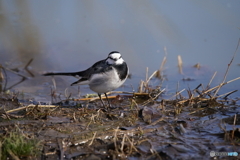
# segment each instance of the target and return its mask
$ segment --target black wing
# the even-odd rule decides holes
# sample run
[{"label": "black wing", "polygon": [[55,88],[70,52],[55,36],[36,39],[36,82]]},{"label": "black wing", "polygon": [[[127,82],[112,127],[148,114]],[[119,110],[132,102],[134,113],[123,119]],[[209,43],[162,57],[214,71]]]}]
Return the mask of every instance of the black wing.
[{"label": "black wing", "polygon": [[81,74],[82,75],[80,79],[77,81],[71,84],[72,85],[78,84],[78,83],[89,80],[92,75],[95,74],[106,73],[104,72],[112,70],[112,65],[107,64],[104,59],[103,61],[102,59],[102,61],[97,62],[92,66],[86,70],[82,71]]},{"label": "black wing", "polygon": [[104,72],[111,69],[111,66],[109,69],[109,64],[108,66],[105,62],[106,58],[105,60],[102,60],[95,63],[94,65],[87,69],[83,71],[75,72],[51,72],[43,74],[45,76],[59,75],[66,76],[78,76],[83,78],[87,78],[87,79],[91,77],[92,73],[93,74]]},{"label": "black wing", "polygon": [[102,60],[97,62],[89,68],[86,70],[81,72],[84,72],[84,74],[83,78],[89,78],[93,75],[92,74],[104,73],[104,72],[112,70],[112,67],[110,66],[113,66],[106,63],[106,59],[104,60]]},{"label": "black wing", "polygon": [[73,83],[72,85],[76,84],[80,82],[88,80],[93,74],[104,73],[104,72],[112,70],[112,65],[110,65],[106,63],[106,59],[102,60],[97,62],[89,68],[83,71],[75,72],[63,72],[53,73],[51,72],[43,74],[45,76],[57,75],[70,76],[78,76],[81,78],[78,81]]}]

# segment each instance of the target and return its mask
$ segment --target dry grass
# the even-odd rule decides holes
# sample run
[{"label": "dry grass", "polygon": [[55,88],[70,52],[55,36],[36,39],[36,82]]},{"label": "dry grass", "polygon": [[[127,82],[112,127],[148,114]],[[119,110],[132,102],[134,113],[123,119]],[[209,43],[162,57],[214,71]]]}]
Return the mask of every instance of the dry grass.
[{"label": "dry grass", "polygon": [[[162,159],[163,155],[154,148],[154,139],[150,136],[155,136],[159,134],[163,135],[164,139],[175,140],[170,142],[162,142],[161,145],[182,145],[187,140],[182,138],[182,134],[187,133],[188,128],[181,123],[176,125],[180,114],[189,109],[185,115],[184,119],[186,122],[186,116],[192,115],[203,116],[199,114],[208,114],[210,119],[213,112],[219,111],[215,106],[221,106],[222,102],[219,98],[226,98],[237,90],[235,90],[218,96],[219,90],[225,85],[240,79],[240,76],[232,80],[226,81],[228,72],[236,54],[237,48],[228,66],[222,82],[215,87],[211,87],[212,82],[217,73],[214,73],[206,87],[200,84],[194,89],[187,88],[180,91],[178,85],[175,93],[169,100],[163,99],[159,103],[159,97],[166,92],[166,88],[162,88],[162,84],[166,79],[164,75],[164,67],[168,58],[164,57],[159,69],[150,74],[148,68],[146,70],[146,77],[140,83],[137,92],[109,92],[109,99],[121,99],[117,94],[122,95],[124,100],[117,103],[118,108],[108,111],[83,107],[66,110],[58,105],[21,105],[17,108],[1,111],[1,118],[10,120],[24,118],[32,118],[32,121],[26,120],[21,121],[22,128],[32,125],[36,122],[36,135],[43,131],[50,131],[54,130],[58,133],[69,135],[67,138],[56,138],[51,140],[57,142],[56,150],[49,152],[44,152],[43,155],[48,156],[55,153],[59,159],[67,158],[71,159],[78,156],[70,153],[71,148],[84,149],[88,150],[78,157],[87,157],[89,153],[99,155],[106,158],[106,154],[111,159],[125,159],[131,156],[143,156],[145,158]],[[224,122],[218,126],[224,131],[224,136],[225,140],[230,142],[235,145],[239,145],[239,139],[235,136],[237,131],[236,125],[237,119],[237,113],[232,121],[233,129],[230,133],[226,128]],[[90,97],[75,99],[71,98],[71,94],[66,89],[64,94],[67,101],[86,101],[90,103],[98,99],[94,97]],[[17,154],[13,148],[3,150],[13,159],[20,159],[23,154]],[[51,92],[52,101],[57,100],[59,95],[56,92],[56,83],[53,78],[53,86]],[[107,146],[106,153],[102,153],[96,149],[99,140]],[[53,119],[61,116],[66,117],[67,125],[58,124],[58,122]],[[4,82],[6,75],[6,68],[2,67],[0,71],[0,82]],[[145,107],[148,109],[145,114],[150,117],[148,122],[141,118],[141,112],[144,112]],[[178,60],[179,72],[183,75],[182,60],[178,55]],[[160,86],[152,86],[150,81],[158,77]],[[15,122],[8,122],[1,126],[8,126],[11,131],[11,126]],[[10,144],[7,140],[0,142],[0,148],[2,148],[6,141]],[[31,61],[23,68],[26,70]],[[183,92],[186,92],[187,97],[183,97]],[[2,85],[2,91],[7,89]],[[32,148],[32,143],[26,146]],[[15,117],[19,113],[22,117]],[[70,125],[72,130],[67,130]],[[16,137],[21,140],[26,138]],[[15,138],[14,141],[20,141]],[[52,121],[48,122],[52,117]],[[166,133],[161,133],[166,130]],[[164,137],[166,135],[171,137]]]}]

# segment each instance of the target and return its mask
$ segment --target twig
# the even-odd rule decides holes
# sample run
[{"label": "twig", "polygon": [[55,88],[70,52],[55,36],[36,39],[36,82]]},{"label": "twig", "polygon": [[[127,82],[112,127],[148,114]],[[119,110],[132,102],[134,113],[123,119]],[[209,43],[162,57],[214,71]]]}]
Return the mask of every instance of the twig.
[{"label": "twig", "polygon": [[167,57],[165,55],[164,57],[160,66],[160,67],[159,71],[162,72],[163,70],[163,68],[166,63]]},{"label": "twig", "polygon": [[177,96],[185,90],[184,88],[183,90],[182,90],[178,92],[173,96],[169,99],[173,99],[172,98]]},{"label": "twig", "polygon": [[[6,78],[5,78],[6,80],[5,85],[3,91],[7,90],[8,89],[10,89],[21,83],[27,79],[28,79],[28,77],[15,71],[12,69],[7,68],[2,66],[3,65],[0,65],[0,69],[2,69],[4,73]],[[14,84],[6,89],[7,84],[7,77],[6,70],[13,73],[14,74],[21,77],[23,78],[18,82]],[[30,75],[31,77],[35,77],[34,76],[28,68],[28,67],[31,63],[33,60],[34,59],[30,59],[30,60],[23,69],[27,71]]]},{"label": "twig", "polygon": [[107,95],[112,94],[131,94],[135,96],[148,95],[150,94],[148,93],[135,92],[131,92],[117,91],[110,91],[112,92],[108,92]]},{"label": "twig", "polygon": [[30,59],[30,60],[26,65],[24,68],[30,75],[32,77],[34,77],[34,75],[28,68],[28,66],[32,63],[33,59],[34,58]]},{"label": "twig", "polygon": [[95,121],[95,117],[98,116],[93,114],[92,115],[90,118],[90,120],[88,124],[86,125],[85,130],[87,130],[90,124]]},{"label": "twig", "polygon": [[140,110],[138,105],[136,101],[132,98],[131,101],[131,108],[132,110],[133,103],[134,103],[137,109],[138,112]]},{"label": "twig", "polygon": [[[124,93],[127,94],[133,94],[129,96],[131,97],[134,96],[149,96],[149,93],[141,93],[127,92],[110,92],[106,94],[108,95],[112,93],[123,93],[124,94]],[[89,98],[86,98],[74,99],[74,101],[89,101],[87,100],[92,101],[97,100],[100,98],[98,97],[93,97]],[[108,96],[108,99],[113,99],[117,97],[118,96]],[[106,97],[102,95],[101,97],[102,99],[106,99]],[[125,96],[127,95],[125,95],[123,95]]]},{"label": "twig", "polygon": [[213,80],[217,73],[217,71],[215,71],[213,75],[206,88],[207,90],[209,88]]},{"label": "twig", "polygon": [[216,98],[221,97],[225,95],[227,96],[223,97],[225,99],[230,95],[238,91],[239,90],[235,90],[230,92],[217,96],[218,97]]},{"label": "twig", "polygon": [[154,101],[159,95],[165,91],[165,88],[159,92],[156,96],[142,103],[144,104],[141,105],[146,105],[152,101]]},{"label": "twig", "polygon": [[22,79],[20,81],[9,87],[7,88],[10,89],[21,83],[27,79],[26,77],[22,77]]},{"label": "twig", "polygon": [[2,66],[2,68],[3,68],[8,71],[13,73],[19,76],[27,79],[27,77],[26,76],[21,74],[17,72]]},{"label": "twig", "polygon": [[166,63],[167,57],[166,59],[166,55],[163,59],[161,64],[159,70],[157,70],[156,75],[157,78],[162,79],[162,77],[161,73],[163,72],[163,68]]},{"label": "twig", "polygon": [[[132,151],[132,147],[137,153],[138,151],[136,147],[135,147],[133,143],[129,138],[128,136],[126,137],[131,145],[131,149]],[[131,152],[130,151],[130,153],[131,153]]]},{"label": "twig", "polygon": [[208,89],[208,90],[203,92],[203,94],[210,92],[219,87],[227,84],[237,80],[240,79],[240,77],[239,77],[237,78],[236,78],[232,80],[230,80],[224,83],[222,83],[210,89]]},{"label": "twig", "polygon": [[146,84],[150,83],[149,82],[152,78],[152,76],[153,78],[155,74],[156,76],[157,71],[158,70],[154,71],[150,77],[146,80]]},{"label": "twig", "polygon": [[180,55],[178,55],[178,63],[179,73],[182,74],[183,74],[182,65],[183,64],[182,59]]},{"label": "twig", "polygon": [[234,117],[233,127],[232,136],[232,141],[234,137],[235,128],[237,115],[236,113]]},{"label": "twig", "polygon": [[119,129],[119,128],[118,126],[115,130],[114,135],[114,139],[113,137],[115,150],[118,154],[117,141],[117,132]]},{"label": "twig", "polygon": [[141,79],[138,91],[140,93],[144,92],[143,91],[143,85],[144,81],[142,80]]},{"label": "twig", "polygon": [[179,87],[179,81],[177,82],[176,95],[176,100],[178,97],[177,96],[179,92],[178,93]]},{"label": "twig", "polygon": [[123,154],[125,152],[123,151],[125,142],[126,134],[124,134],[123,137],[121,144],[121,148],[120,149]]},{"label": "twig", "polygon": [[149,124],[149,127],[151,125],[155,125],[159,122],[160,122],[164,120],[164,117],[162,117],[157,120]]},{"label": "twig", "polygon": [[92,139],[88,146],[91,146],[96,136],[97,132],[94,132],[93,138]]},{"label": "twig", "polygon": [[11,157],[15,160],[20,160],[18,156],[17,156],[9,149],[7,149],[7,151]]},{"label": "twig", "polygon": [[[27,108],[34,107],[35,107],[37,106],[32,104],[27,106],[17,108],[15,109],[10,110],[6,111],[6,113],[10,113],[18,111],[23,110]],[[36,105],[39,107],[43,107],[44,109],[44,107],[49,108],[53,108],[58,107],[60,106],[52,105]]]},{"label": "twig", "polygon": [[238,48],[240,44],[240,39],[239,37],[238,44],[232,58],[229,64],[228,65],[227,69],[225,73],[224,78],[222,82],[217,89],[213,97],[215,97],[218,92],[225,82],[227,77],[228,72],[233,61],[237,52]]},{"label": "twig", "polygon": [[206,108],[200,108],[188,114],[189,115],[193,114],[197,112],[205,109]]},{"label": "twig", "polygon": [[20,80],[20,81],[9,87],[6,89],[10,89],[17,85],[21,83],[27,79],[29,78],[21,74],[10,69],[6,68],[2,66],[3,69],[13,73],[23,78]]}]

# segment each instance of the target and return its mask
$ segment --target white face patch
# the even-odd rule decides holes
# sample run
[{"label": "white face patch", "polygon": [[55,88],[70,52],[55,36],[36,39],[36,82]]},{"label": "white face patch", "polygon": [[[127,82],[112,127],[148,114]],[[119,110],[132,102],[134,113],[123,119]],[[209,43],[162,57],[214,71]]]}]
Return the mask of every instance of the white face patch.
[{"label": "white face patch", "polygon": [[109,58],[115,59],[119,59],[121,56],[121,54],[119,53],[113,53],[109,55]]},{"label": "white face patch", "polygon": [[111,54],[110,54],[106,61],[107,61],[108,64],[122,64],[124,61],[122,58],[120,53],[113,53]]}]

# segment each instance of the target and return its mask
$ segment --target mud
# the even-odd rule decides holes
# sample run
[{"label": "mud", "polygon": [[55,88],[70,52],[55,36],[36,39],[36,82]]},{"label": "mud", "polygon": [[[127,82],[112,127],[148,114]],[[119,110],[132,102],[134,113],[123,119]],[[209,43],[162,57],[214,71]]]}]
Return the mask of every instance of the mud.
[{"label": "mud", "polygon": [[[236,152],[240,154],[240,108],[238,104],[238,100],[203,100],[199,99],[194,101],[186,100],[178,100],[166,101],[160,97],[154,101],[150,101],[147,105],[141,105],[147,100],[142,98],[120,95],[116,98],[111,100],[111,108],[103,107],[98,99],[92,102],[84,101],[62,101],[56,105],[35,104],[31,101],[25,100],[20,100],[16,97],[1,94],[0,102],[1,106],[0,133],[2,143],[5,137],[9,132],[19,130],[25,137],[36,138],[41,144],[39,155],[35,155],[34,159],[42,159],[46,160],[61,159],[84,159],[88,160],[97,159],[128,159],[130,160],[141,159],[214,159],[210,154],[211,151],[218,152]],[[239,159],[240,156],[215,156],[215,159]],[[18,107],[22,110],[13,111]]]}]

